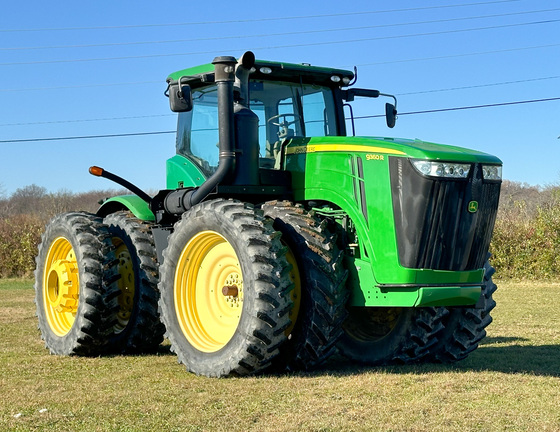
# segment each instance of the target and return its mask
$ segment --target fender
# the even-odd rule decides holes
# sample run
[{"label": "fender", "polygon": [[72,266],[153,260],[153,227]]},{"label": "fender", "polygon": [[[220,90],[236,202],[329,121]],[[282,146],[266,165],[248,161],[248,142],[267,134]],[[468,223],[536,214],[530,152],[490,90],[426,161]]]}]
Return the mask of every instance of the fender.
[{"label": "fender", "polygon": [[112,197],[103,202],[96,214],[102,217],[106,216],[117,211],[128,210],[134,214],[134,216],[142,220],[149,221],[155,221],[155,216],[145,201],[136,195],[124,195],[122,196]]}]

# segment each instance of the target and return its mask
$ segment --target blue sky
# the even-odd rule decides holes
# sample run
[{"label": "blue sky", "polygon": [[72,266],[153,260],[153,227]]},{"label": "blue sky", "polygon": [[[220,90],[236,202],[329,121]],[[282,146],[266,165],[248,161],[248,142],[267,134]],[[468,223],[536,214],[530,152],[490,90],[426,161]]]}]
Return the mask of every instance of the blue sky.
[{"label": "blue sky", "polygon": [[[351,2],[285,0],[281,2],[244,1],[237,4],[220,0],[206,3],[164,4],[152,1],[42,2],[4,2],[0,19],[0,152],[1,156],[0,191],[4,196],[33,183],[53,192],[67,190],[75,192],[113,188],[113,183],[88,175],[88,167],[95,164],[119,174],[146,190],[165,188],[165,160],[175,153],[173,134],[165,134],[112,138],[19,142],[14,140],[173,131],[177,123],[163,94],[166,76],[173,71],[209,62],[217,55],[239,55],[250,49],[261,59],[346,68],[358,67],[358,85],[397,95],[400,116],[394,129],[387,129],[382,118],[358,121],[357,134],[420,139],[468,147],[494,154],[504,161],[504,178],[543,186],[560,183],[560,100],[529,102],[560,97],[560,0],[445,0],[378,2],[356,0]],[[357,105],[355,115],[382,114],[384,101],[368,100]],[[411,113],[484,105],[500,106],[416,114]]]}]

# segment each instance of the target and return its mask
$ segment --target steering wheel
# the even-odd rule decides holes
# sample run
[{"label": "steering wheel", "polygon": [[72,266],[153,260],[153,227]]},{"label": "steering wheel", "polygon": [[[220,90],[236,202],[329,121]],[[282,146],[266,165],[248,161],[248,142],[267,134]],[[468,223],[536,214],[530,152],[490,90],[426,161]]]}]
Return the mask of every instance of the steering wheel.
[{"label": "steering wheel", "polygon": [[[293,113],[286,113],[284,114],[278,114],[273,116],[269,118],[267,122],[275,126],[278,126],[287,127],[291,125],[296,123],[298,121],[302,122],[301,116],[298,115]],[[280,119],[280,118],[284,118],[282,122],[275,122],[272,120]],[[287,116],[288,117],[292,117],[295,119],[291,121],[286,120]]]}]

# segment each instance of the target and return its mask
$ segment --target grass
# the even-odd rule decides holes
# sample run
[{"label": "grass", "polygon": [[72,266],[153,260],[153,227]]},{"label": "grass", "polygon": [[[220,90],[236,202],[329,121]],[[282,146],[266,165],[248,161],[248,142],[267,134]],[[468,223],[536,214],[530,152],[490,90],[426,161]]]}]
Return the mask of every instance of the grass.
[{"label": "grass", "polygon": [[502,282],[495,296],[498,305],[493,314],[494,321],[483,344],[465,360],[453,365],[426,365],[377,368],[359,368],[336,359],[317,372],[229,379],[209,379],[189,374],[164,347],[158,355],[91,358],[51,356],[44,347],[37,329],[33,299],[32,281],[27,280],[0,280],[0,430],[27,431],[283,431],[560,431],[560,283]]}]

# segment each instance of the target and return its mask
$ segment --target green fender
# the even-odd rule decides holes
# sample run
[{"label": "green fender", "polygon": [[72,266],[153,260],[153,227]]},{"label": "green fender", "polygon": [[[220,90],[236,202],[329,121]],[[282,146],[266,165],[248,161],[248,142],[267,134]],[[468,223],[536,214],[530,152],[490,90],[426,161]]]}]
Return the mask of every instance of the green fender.
[{"label": "green fender", "polygon": [[117,211],[128,210],[134,214],[134,216],[142,220],[149,221],[155,221],[155,217],[153,213],[150,209],[148,203],[147,203],[139,197],[135,195],[124,195],[110,198],[105,201],[97,211],[97,215],[104,217]]}]

